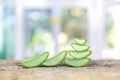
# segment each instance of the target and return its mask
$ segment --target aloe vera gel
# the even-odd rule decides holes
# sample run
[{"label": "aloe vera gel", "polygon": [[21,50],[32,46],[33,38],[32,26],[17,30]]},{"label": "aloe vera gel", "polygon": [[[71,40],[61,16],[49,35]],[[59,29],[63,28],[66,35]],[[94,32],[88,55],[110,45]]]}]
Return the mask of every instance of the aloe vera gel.
[{"label": "aloe vera gel", "polygon": [[[86,65],[90,64],[91,60],[89,57],[91,55],[92,51],[91,52],[90,47],[87,43],[87,40],[85,39],[77,39],[79,38],[73,40],[75,41],[72,43],[71,44],[71,48],[72,46],[73,50],[63,51],[60,52],[55,56],[51,58],[47,58],[49,57],[49,52],[44,52],[37,56],[30,59],[25,60],[22,62],[22,66],[25,68],[31,68],[43,66],[50,67],[57,66],[61,64],[63,61],[66,65],[74,67],[79,67],[88,66]],[[68,53],[69,56],[70,54],[70,58],[68,58],[66,57]]]},{"label": "aloe vera gel", "polygon": [[31,68],[40,66],[42,63],[46,61],[49,55],[49,52],[45,52],[36,57],[29,59],[28,59],[24,61],[23,60],[22,66],[27,68]]},{"label": "aloe vera gel", "polygon": [[63,62],[66,57],[67,53],[67,51],[63,51],[59,53],[57,53],[59,54],[49,59],[42,64],[45,66],[56,66],[60,64],[62,62]]},{"label": "aloe vera gel", "polygon": [[65,62],[67,65],[74,67],[83,67],[88,65],[91,61],[91,59],[89,58],[86,58],[82,59],[66,59]]},{"label": "aloe vera gel", "polygon": [[86,65],[90,64],[91,60],[90,58],[87,58],[91,55],[92,51],[88,49],[91,47],[88,45],[87,44],[87,40],[85,39],[74,39],[74,41],[75,42],[71,43],[71,45],[73,49],[74,50],[69,50],[68,52],[71,57],[72,58],[66,58],[64,62],[68,65],[71,66],[75,67],[79,67],[88,66]]}]

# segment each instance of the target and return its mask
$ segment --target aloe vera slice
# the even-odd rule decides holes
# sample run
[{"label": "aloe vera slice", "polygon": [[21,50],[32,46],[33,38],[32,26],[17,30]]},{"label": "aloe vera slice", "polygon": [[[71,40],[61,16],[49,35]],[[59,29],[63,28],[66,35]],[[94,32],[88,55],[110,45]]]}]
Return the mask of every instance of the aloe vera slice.
[{"label": "aloe vera slice", "polygon": [[90,58],[86,58],[84,59],[78,59],[80,60],[76,59],[65,59],[65,61],[64,61],[68,66],[77,67],[83,67],[88,65],[89,63],[90,65],[91,59]]},{"label": "aloe vera slice", "polygon": [[62,62],[66,57],[67,53],[67,51],[63,51],[59,53],[57,53],[59,54],[49,59],[42,64],[45,66],[56,66]]},{"label": "aloe vera slice", "polygon": [[87,57],[91,55],[92,51],[90,50],[88,50],[83,52],[77,51],[70,51],[68,52],[73,58],[78,59],[82,59]]},{"label": "aloe vera slice", "polygon": [[36,57],[29,59],[28,59],[24,61],[23,60],[22,66],[26,68],[31,68],[39,66],[45,61],[46,61],[49,55],[49,52],[45,52]]},{"label": "aloe vera slice", "polygon": [[79,44],[84,44],[88,41],[85,39],[79,38],[81,39],[77,38],[73,40],[75,41],[75,42]]},{"label": "aloe vera slice", "polygon": [[71,44],[71,45],[74,50],[77,51],[85,51],[89,49],[91,47],[87,45],[82,45],[74,43]]}]

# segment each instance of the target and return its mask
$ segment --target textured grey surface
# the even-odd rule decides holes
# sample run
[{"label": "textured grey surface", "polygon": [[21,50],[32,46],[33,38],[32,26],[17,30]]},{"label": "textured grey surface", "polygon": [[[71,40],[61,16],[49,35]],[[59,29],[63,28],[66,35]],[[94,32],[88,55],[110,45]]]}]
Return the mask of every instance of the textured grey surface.
[{"label": "textured grey surface", "polygon": [[69,67],[65,65],[64,64],[56,67],[39,67],[27,69],[26,68],[22,68],[21,63],[20,61],[1,60],[0,61],[0,80],[120,80],[120,61],[118,60],[119,61],[113,60],[95,60],[91,62],[91,64],[86,67],[81,67],[77,68],[73,67]]}]

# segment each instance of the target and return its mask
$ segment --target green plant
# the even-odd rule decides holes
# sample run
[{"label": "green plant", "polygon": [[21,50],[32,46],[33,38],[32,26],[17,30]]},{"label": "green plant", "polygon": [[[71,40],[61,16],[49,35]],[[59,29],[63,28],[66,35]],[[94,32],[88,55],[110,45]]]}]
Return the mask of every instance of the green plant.
[{"label": "green plant", "polygon": [[[75,39],[74,40],[73,44],[72,42],[71,45],[73,49],[74,50],[63,51],[61,52],[57,55],[49,59],[48,60],[49,52],[45,52],[38,56],[30,59],[28,59],[24,61],[23,60],[22,66],[26,68],[31,68],[41,66],[50,66],[48,67],[56,66],[60,64],[64,61],[68,66],[79,67],[88,66],[86,65],[90,64],[91,60],[90,58],[87,58],[91,55],[92,51],[88,49],[91,47],[87,44],[87,40],[85,39],[77,39],[79,38]],[[70,56],[69,58],[65,57],[67,56],[68,53]]]},{"label": "green plant", "polygon": [[63,51],[61,52],[57,55],[47,60],[42,64],[45,66],[55,66],[59,65],[63,60],[64,62],[65,57],[66,59],[67,51]]},{"label": "green plant", "polygon": [[23,60],[22,66],[26,68],[31,68],[40,66],[42,63],[46,61],[49,55],[49,52],[45,52],[36,57],[29,59],[28,59],[24,61]]},{"label": "green plant", "polygon": [[73,49],[74,50],[69,50],[68,52],[71,57],[70,58],[66,58],[64,61],[67,65],[75,67],[82,67],[88,65],[91,61],[91,59],[87,57],[89,57],[91,55],[92,51],[88,49],[91,47],[87,44],[87,40],[85,39],[74,39],[74,41],[75,42],[71,43],[71,45]]}]

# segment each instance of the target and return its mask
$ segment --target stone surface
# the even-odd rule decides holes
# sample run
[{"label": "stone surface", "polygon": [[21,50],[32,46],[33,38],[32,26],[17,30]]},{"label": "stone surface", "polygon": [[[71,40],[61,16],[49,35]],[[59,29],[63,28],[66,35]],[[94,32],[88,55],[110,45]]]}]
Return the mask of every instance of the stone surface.
[{"label": "stone surface", "polygon": [[27,68],[22,68],[21,63],[20,61],[0,60],[0,80],[120,80],[120,61],[114,60],[95,60],[91,62],[91,64],[86,67],[81,67],[77,68],[73,67],[69,67],[65,65],[64,64],[56,67],[41,67],[26,69]]}]

